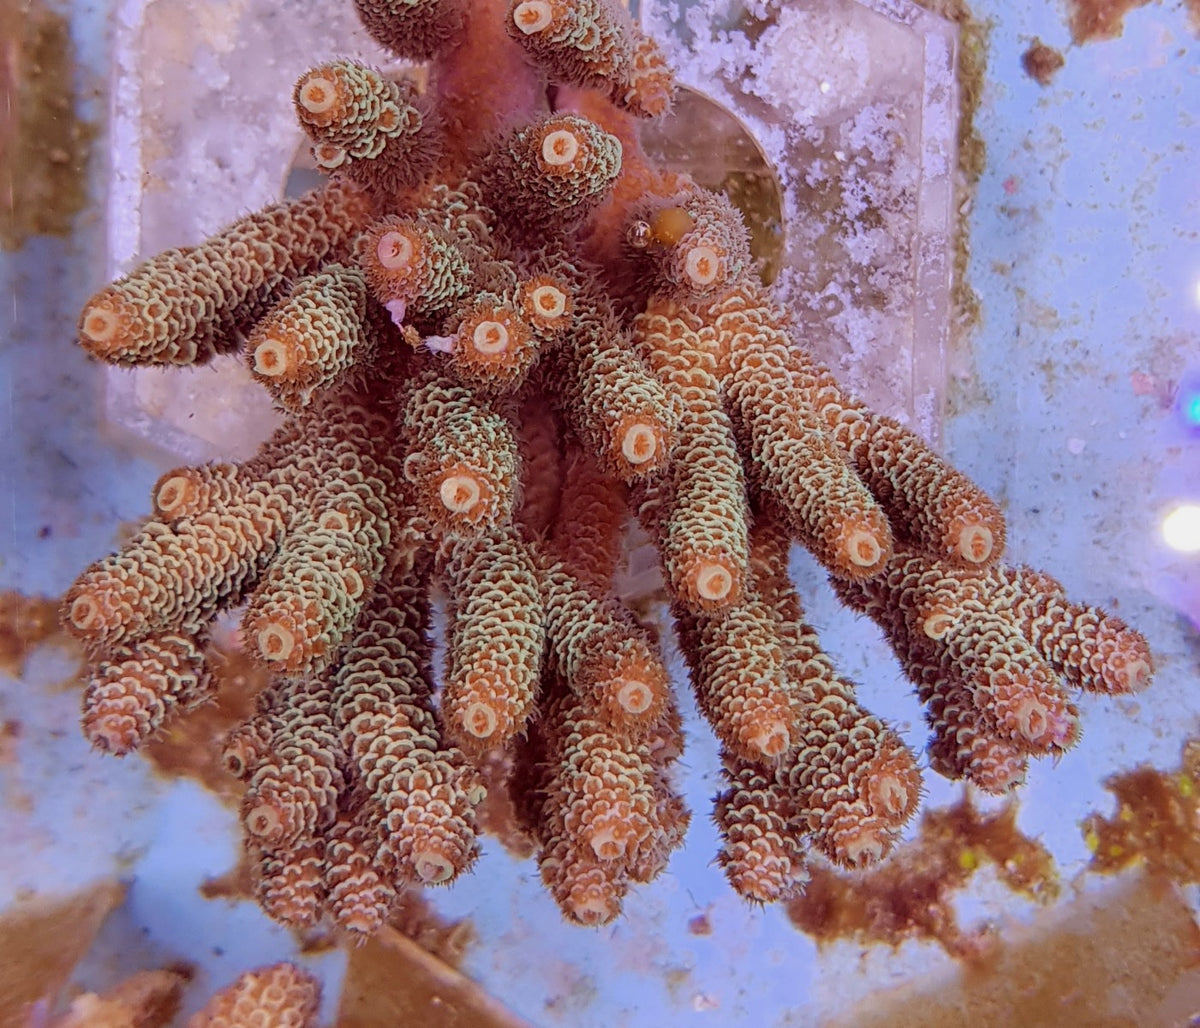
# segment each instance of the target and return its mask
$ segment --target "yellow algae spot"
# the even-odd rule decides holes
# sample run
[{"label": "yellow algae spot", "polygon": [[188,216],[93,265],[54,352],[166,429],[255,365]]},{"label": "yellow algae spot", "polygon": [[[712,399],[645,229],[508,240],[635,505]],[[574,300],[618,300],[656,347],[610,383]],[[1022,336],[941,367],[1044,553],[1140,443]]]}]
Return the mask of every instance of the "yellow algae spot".
[{"label": "yellow algae spot", "polygon": [[1123,822],[1129,823],[1133,821],[1135,815],[1133,809],[1128,805],[1122,805],[1122,806],[1119,812],[1119,819]]},{"label": "yellow algae spot", "polygon": [[1099,851],[1100,843],[1099,835],[1093,830],[1089,830],[1084,837],[1085,844],[1089,850],[1094,854]]},{"label": "yellow algae spot", "polygon": [[979,865],[979,858],[975,851],[971,849],[964,849],[959,854],[958,861],[959,865],[963,870],[972,871],[976,869]]},{"label": "yellow algae spot", "polygon": [[0,183],[5,184],[0,221],[0,249],[16,250],[34,235],[68,236],[72,232],[74,215],[88,205],[88,157],[96,130],[77,116],[78,96],[74,84],[81,77],[74,73],[75,53],[69,20],[52,3],[43,0],[0,5],[0,80],[6,100],[0,110]]},{"label": "yellow algae spot", "polygon": [[1180,794],[1183,798],[1191,798],[1195,792],[1195,783],[1192,777],[1185,773],[1181,773],[1177,779],[1177,787]]},{"label": "yellow algae spot", "polygon": [[696,226],[694,220],[684,207],[672,206],[661,209],[655,213],[648,226],[654,242],[664,246],[674,246],[689,232]]}]

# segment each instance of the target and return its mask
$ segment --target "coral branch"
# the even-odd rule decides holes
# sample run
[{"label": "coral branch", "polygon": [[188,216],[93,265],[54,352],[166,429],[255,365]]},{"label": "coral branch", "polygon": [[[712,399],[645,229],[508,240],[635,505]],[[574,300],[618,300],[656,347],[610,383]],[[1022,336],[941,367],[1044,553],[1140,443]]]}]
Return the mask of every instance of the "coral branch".
[{"label": "coral branch", "polygon": [[328,258],[341,257],[370,214],[365,195],[349,183],[335,182],[295,200],[286,201],[240,220],[220,234],[195,247],[166,251],[94,296],[84,308],[79,325],[80,344],[90,353],[113,364],[190,364],[206,362],[217,354],[236,351],[241,345],[240,331],[250,328],[285,284],[316,269]]}]

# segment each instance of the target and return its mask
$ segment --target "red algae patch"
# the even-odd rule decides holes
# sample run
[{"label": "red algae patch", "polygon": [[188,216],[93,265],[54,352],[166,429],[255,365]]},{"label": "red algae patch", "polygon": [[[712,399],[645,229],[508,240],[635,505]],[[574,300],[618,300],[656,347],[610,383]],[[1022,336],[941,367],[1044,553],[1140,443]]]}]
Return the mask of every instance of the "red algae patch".
[{"label": "red algae patch", "polygon": [[1027,75],[1043,87],[1049,86],[1057,72],[1065,65],[1065,58],[1060,51],[1035,38],[1023,54],[1021,58],[1022,67]]},{"label": "red algae patch", "polygon": [[[1030,926],[1012,926],[987,946],[973,951],[956,975],[926,978],[873,996],[827,1027],[949,1028],[963,1024],[1045,1026],[1076,1024],[1122,1028],[1192,1024],[1200,994],[1200,929],[1180,888],[1200,881],[1200,739],[1184,744],[1179,766],[1171,771],[1142,766],[1113,776],[1105,783],[1117,803],[1113,814],[1093,813],[1080,826],[1093,857],[1078,894],[1062,905],[1039,913]],[[1053,886],[1049,856],[1035,842],[1028,852],[1012,824],[1012,806],[989,822],[962,805],[925,817],[920,839],[899,851],[895,860],[857,885],[851,880],[829,884],[817,873],[808,894],[792,906],[812,905],[806,916],[819,942],[835,938],[895,942],[905,938],[932,938],[959,956],[964,938],[948,914],[947,900],[965,881],[981,855],[994,861],[1001,878],[1019,891],[1047,895],[1040,879]],[[1132,870],[1105,886],[1097,877]]]},{"label": "red algae patch", "polygon": [[1124,18],[1131,11],[1147,4],[1150,0],[1068,0],[1069,24],[1073,42],[1079,44],[1102,40],[1116,39],[1122,35]]},{"label": "red algae patch", "polygon": [[1153,874],[1164,876],[1181,885],[1200,883],[1200,740],[1191,740],[1184,745],[1179,769],[1164,771],[1142,766],[1109,778],[1105,786],[1116,798],[1117,810],[1110,818],[1097,813],[1090,816],[1082,826],[1087,844],[1093,855],[1089,870],[1109,874],[1140,864]]},{"label": "red algae patch", "polygon": [[1023,834],[1016,826],[1016,806],[1011,803],[995,814],[982,814],[966,796],[953,806],[924,813],[918,838],[899,847],[887,863],[865,874],[853,874],[814,866],[804,893],[788,903],[788,913],[794,925],[822,944],[841,940],[897,946],[908,940],[933,941],[958,959],[979,960],[989,948],[988,939],[977,931],[963,930],[954,914],[954,898],[984,864],[993,864],[997,878],[1015,893],[1044,902],[1057,897],[1059,884],[1051,854],[1038,841]]},{"label": "red algae patch", "polygon": [[1192,1023],[1200,991],[1200,934],[1187,903],[1172,885],[1134,874],[1100,894],[1081,895],[1060,908],[1040,915],[1032,925],[1008,932],[984,962],[966,967],[953,976],[935,976],[872,996],[842,1018],[825,1024],[825,1028],[957,1028],[963,1025],[989,1026],[1020,1025],[1024,1028],[1059,1028],[1066,1025],[1086,1025],[1090,1028],[1164,1028]]}]

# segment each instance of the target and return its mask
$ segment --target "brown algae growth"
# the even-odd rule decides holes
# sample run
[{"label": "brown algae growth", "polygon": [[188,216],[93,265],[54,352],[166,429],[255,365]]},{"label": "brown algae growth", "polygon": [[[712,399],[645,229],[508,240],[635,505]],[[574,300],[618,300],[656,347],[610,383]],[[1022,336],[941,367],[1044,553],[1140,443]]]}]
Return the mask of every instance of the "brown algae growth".
[{"label": "brown algae growth", "polygon": [[74,58],[67,17],[50,9],[46,3],[0,4],[0,94],[8,101],[0,105],[0,249],[18,249],[33,235],[68,236],[73,217],[85,207],[87,199],[87,162],[95,132],[93,127],[76,116],[76,97],[70,87],[74,77]]}]

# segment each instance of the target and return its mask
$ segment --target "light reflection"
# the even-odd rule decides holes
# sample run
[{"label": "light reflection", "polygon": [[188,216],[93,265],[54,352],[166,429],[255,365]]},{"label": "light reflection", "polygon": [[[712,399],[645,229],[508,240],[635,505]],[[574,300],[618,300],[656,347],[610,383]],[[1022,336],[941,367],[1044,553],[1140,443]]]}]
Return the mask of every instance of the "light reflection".
[{"label": "light reflection", "polygon": [[1200,504],[1186,503],[1173,508],[1164,518],[1161,525],[1162,536],[1168,546],[1180,552],[1189,553],[1200,552]]},{"label": "light reflection", "polygon": [[1178,407],[1187,427],[1193,429],[1200,428],[1200,376],[1190,375],[1181,384],[1178,396]]}]

